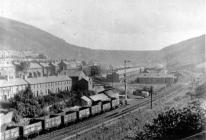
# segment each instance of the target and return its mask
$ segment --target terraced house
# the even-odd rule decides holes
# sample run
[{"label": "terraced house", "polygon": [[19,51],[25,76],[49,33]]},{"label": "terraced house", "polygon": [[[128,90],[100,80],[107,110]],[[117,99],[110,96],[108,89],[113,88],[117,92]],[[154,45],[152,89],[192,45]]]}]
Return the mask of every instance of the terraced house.
[{"label": "terraced house", "polygon": [[53,93],[57,93],[64,90],[69,91],[71,90],[72,83],[71,78],[70,78],[66,76],[48,76],[50,77],[45,77],[31,78],[25,79],[28,83],[30,85],[31,89],[35,96],[43,96],[47,95],[51,92]]},{"label": "terraced house", "polygon": [[10,98],[14,97],[14,95],[18,93],[20,91],[25,90],[28,85],[28,84],[24,79],[16,78],[17,79],[13,79],[5,80],[7,79],[0,80],[0,99],[1,101],[5,101],[9,99]]},{"label": "terraced house", "polygon": [[18,78],[7,80],[6,79],[0,80],[0,100],[2,101],[6,101],[10,98],[14,97],[14,95],[19,93],[19,91],[24,90],[29,86],[31,87],[31,89],[35,96],[43,96],[48,95],[49,92],[54,93],[58,93],[61,91],[70,91],[71,89],[72,83],[71,78],[64,76],[50,76],[48,77],[29,78],[24,79]]},{"label": "terraced house", "polygon": [[15,78],[15,76],[16,72],[15,67],[12,63],[8,62],[4,62],[6,63],[0,63],[0,78],[3,79],[11,79]]}]

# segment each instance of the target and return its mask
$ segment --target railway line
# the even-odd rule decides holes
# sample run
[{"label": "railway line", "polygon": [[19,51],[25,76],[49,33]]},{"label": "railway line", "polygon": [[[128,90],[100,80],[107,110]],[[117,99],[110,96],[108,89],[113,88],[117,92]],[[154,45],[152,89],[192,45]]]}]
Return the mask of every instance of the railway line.
[{"label": "railway line", "polygon": [[[144,98],[143,101],[134,105],[120,106],[118,109],[110,111],[103,114],[99,115],[95,117],[89,118],[86,120],[69,126],[52,132],[36,137],[35,140],[49,140],[47,139],[54,140],[59,140],[64,138],[67,137],[68,139],[76,136],[77,134],[83,132],[81,131],[91,130],[91,128],[95,128],[101,126],[101,124],[109,122],[112,120],[115,120],[121,117],[122,116],[130,113],[133,112],[140,107],[144,106],[150,103],[150,98]],[[180,92],[186,88],[187,87],[179,86],[173,90],[169,91],[165,94],[166,93],[163,93],[153,96],[153,102],[156,101],[161,98],[166,96],[169,98],[172,96],[176,95],[174,94]]]}]

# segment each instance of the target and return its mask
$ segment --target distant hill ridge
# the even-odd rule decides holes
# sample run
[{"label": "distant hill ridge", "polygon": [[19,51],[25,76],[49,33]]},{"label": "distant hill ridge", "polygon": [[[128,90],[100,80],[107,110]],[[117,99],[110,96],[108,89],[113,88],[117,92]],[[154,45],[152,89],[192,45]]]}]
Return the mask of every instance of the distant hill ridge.
[{"label": "distant hill ridge", "polygon": [[24,50],[22,49],[43,53],[52,58],[60,58],[60,57],[64,58],[77,59],[89,61],[91,60],[95,60],[99,61],[103,63],[117,65],[123,64],[123,59],[128,59],[135,63],[141,64],[158,63],[181,64],[191,63],[192,64],[197,64],[205,62],[205,35],[204,35],[181,42],[156,51],[134,51],[112,50],[97,50],[81,47],[76,45],[70,44],[59,38],[49,33],[30,25],[29,25],[12,20],[0,17],[0,49],[5,49]]}]

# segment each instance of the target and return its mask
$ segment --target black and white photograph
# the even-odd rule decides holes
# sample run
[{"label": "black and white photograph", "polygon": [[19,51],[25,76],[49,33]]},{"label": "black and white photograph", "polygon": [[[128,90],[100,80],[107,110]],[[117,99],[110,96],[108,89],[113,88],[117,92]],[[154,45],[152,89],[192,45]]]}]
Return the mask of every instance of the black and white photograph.
[{"label": "black and white photograph", "polygon": [[0,140],[206,140],[206,8],[206,0],[0,0],[0,128]]}]

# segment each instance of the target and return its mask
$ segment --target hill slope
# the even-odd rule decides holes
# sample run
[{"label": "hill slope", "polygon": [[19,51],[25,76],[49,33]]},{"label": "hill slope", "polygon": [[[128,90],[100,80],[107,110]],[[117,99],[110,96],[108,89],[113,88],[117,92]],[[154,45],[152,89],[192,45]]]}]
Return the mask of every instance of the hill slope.
[{"label": "hill slope", "polygon": [[[196,64],[204,61],[205,49],[205,35],[185,41],[168,47],[158,51],[124,51],[102,50],[95,50],[74,45],[70,44],[59,38],[55,37],[55,36],[37,28],[26,24],[4,18],[0,18],[0,49],[6,48],[20,50],[24,49],[28,49],[45,54],[52,58],[58,58],[60,57],[65,58],[87,60],[87,61],[91,60],[95,60],[100,61],[104,63],[117,65],[122,64],[124,59],[128,59],[135,63],[143,64],[148,63],[162,63],[166,60],[170,60],[169,63],[184,63],[188,61]],[[188,58],[195,58],[192,61]]]}]

